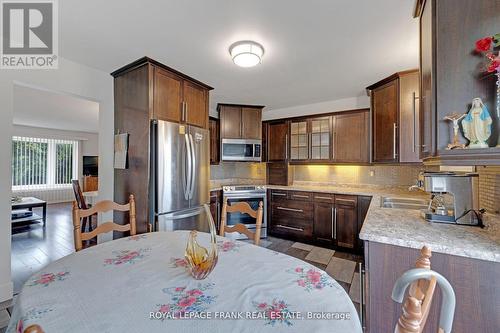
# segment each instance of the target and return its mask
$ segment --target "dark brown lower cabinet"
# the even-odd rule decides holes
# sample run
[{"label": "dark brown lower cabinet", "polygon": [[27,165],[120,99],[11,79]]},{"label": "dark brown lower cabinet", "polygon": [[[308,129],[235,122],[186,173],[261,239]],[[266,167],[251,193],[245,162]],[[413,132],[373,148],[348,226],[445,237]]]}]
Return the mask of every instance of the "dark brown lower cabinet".
[{"label": "dark brown lower cabinet", "polygon": [[358,233],[357,230],[358,225],[357,216],[357,196],[337,195],[335,196],[334,221],[334,242],[337,247],[352,249],[354,250],[357,244]]},{"label": "dark brown lower cabinet", "polygon": [[314,238],[318,243],[328,245],[333,245],[334,237],[333,233],[334,223],[334,205],[330,203],[318,202],[314,202]]},{"label": "dark brown lower cabinet", "polygon": [[268,196],[270,211],[268,216],[270,234],[295,240],[314,243],[322,246],[338,248],[362,254],[362,244],[358,236],[372,197],[352,195],[337,195],[330,193],[317,193],[280,190],[269,190]]},{"label": "dark brown lower cabinet", "polygon": [[[293,199],[289,199],[290,193],[287,191],[281,191],[274,193],[272,189],[269,196],[269,231],[273,235],[289,238],[295,240],[310,242],[312,240],[313,230],[313,208],[311,202]],[[286,194],[283,196],[278,196],[275,194]]]}]

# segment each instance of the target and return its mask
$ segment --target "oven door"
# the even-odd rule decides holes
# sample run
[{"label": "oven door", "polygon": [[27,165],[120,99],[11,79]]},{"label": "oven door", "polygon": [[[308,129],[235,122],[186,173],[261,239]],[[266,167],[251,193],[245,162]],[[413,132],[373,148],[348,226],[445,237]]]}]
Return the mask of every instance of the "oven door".
[{"label": "oven door", "polygon": [[[253,210],[257,210],[261,201],[263,202],[263,219],[261,231],[261,238],[267,238],[267,219],[266,214],[267,207],[266,198],[265,194],[262,195],[241,195],[243,196],[232,195],[224,196],[223,200],[227,200],[227,204],[230,205],[240,202],[247,202]],[[226,221],[226,225],[231,226],[235,225],[239,223],[244,224],[250,231],[255,232],[256,224],[256,220],[247,214],[244,214],[236,212],[227,213]],[[245,235],[238,233],[226,233],[226,237],[234,239],[248,239]]]},{"label": "oven door", "polygon": [[[260,150],[261,140],[253,140],[231,139],[222,139],[222,161],[260,161],[261,159],[260,154],[261,156]],[[256,150],[256,145],[258,147]]]}]

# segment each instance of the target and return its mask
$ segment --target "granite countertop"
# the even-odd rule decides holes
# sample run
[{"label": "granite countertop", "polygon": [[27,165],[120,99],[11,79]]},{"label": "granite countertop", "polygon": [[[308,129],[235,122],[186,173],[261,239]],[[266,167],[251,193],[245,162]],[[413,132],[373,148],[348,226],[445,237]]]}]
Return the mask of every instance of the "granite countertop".
[{"label": "granite countertop", "polygon": [[318,192],[331,192],[339,194],[347,194],[372,196],[372,200],[360,234],[361,239],[374,242],[419,249],[426,244],[435,252],[495,262],[500,262],[500,215],[485,214],[484,220],[485,228],[452,224],[430,223],[422,218],[419,211],[406,209],[386,208],[380,207],[382,197],[429,198],[428,194],[419,191],[411,192],[405,187],[361,186],[350,186],[302,182],[287,186],[266,185],[270,189],[296,190]]},{"label": "granite countertop", "polygon": [[231,178],[227,179],[210,180],[209,185],[210,192],[211,191],[215,191],[222,190],[222,186],[229,185],[265,185],[266,182],[265,179],[258,179],[234,178]]},{"label": "granite countertop", "polygon": [[429,246],[434,252],[442,253],[496,262],[500,262],[500,216],[485,213],[484,221],[486,228],[450,224],[430,223],[422,218],[419,211],[406,209],[386,208],[380,207],[382,196],[414,198],[429,198],[428,194],[419,191],[411,192],[404,188],[366,186],[358,187],[338,185],[315,185],[295,184],[291,186],[268,186],[268,188],[321,192],[332,192],[342,194],[351,194],[372,196],[372,200],[359,237],[364,240],[418,249],[425,245]]}]

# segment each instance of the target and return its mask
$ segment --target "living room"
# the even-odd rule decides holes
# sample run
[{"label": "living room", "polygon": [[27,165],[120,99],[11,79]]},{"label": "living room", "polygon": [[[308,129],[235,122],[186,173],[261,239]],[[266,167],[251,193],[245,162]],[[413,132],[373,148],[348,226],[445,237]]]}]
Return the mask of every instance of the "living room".
[{"label": "living room", "polygon": [[72,252],[71,202],[75,199],[72,180],[77,180],[81,190],[87,201],[92,202],[98,194],[98,173],[99,137],[98,133],[99,115],[99,103],[77,96],[22,84],[14,84],[14,113],[12,131],[12,247],[11,265],[15,293],[17,293],[29,276],[48,263],[56,260]]}]

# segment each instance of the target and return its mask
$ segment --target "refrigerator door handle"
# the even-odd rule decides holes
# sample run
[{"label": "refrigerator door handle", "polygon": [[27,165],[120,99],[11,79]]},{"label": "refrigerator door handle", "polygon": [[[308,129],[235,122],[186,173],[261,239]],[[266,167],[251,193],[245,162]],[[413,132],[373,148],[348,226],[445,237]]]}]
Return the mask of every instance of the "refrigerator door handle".
[{"label": "refrigerator door handle", "polygon": [[196,178],[196,171],[195,173],[196,167],[196,163],[197,163],[196,159],[196,155],[194,142],[192,134],[189,134],[189,139],[191,147],[191,157],[192,155],[191,164],[191,169],[192,167],[190,185],[189,199],[193,199],[194,190]]},{"label": "refrigerator door handle", "polygon": [[185,161],[187,158],[187,171],[184,172],[184,178],[183,180],[185,185],[184,192],[184,196],[186,200],[189,200],[190,190],[191,186],[190,181],[191,183],[192,164],[191,157],[191,147],[189,141],[188,134],[184,134],[186,151],[186,155],[184,157]]},{"label": "refrigerator door handle", "polygon": [[166,214],[162,214],[158,215],[160,217],[169,220],[173,220],[182,219],[194,216],[199,215],[204,212],[203,207],[199,208],[200,207],[197,208],[175,213]]}]

